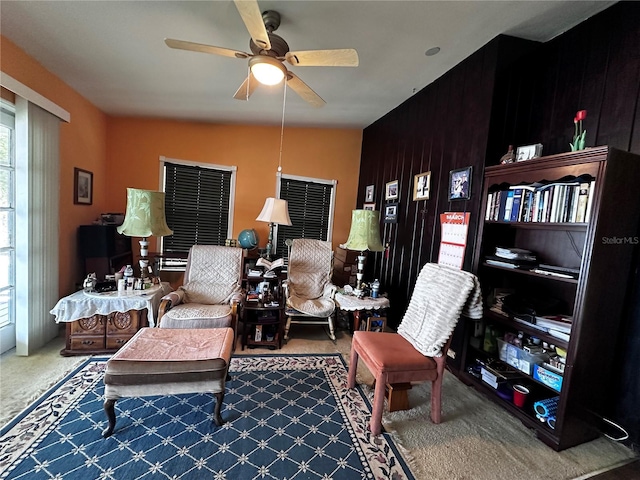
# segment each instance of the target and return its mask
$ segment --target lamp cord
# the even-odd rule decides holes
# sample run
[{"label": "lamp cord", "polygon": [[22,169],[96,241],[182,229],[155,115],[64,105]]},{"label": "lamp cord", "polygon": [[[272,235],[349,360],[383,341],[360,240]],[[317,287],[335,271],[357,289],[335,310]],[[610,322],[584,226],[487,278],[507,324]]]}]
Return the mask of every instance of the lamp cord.
[{"label": "lamp cord", "polygon": [[284,129],[285,115],[286,100],[287,86],[287,80],[285,75],[283,93],[283,104],[282,115],[281,126],[280,147],[279,154],[278,167],[277,171],[280,172],[282,171],[281,161],[282,163],[283,140]]}]

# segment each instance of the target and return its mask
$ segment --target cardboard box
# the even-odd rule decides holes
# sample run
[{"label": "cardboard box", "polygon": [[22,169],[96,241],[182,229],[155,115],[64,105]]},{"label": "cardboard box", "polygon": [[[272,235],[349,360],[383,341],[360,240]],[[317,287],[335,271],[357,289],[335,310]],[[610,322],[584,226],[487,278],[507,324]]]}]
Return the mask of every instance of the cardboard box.
[{"label": "cardboard box", "polygon": [[536,365],[534,369],[534,373],[533,378],[537,380],[558,392],[560,392],[563,379],[562,375],[551,371],[545,368],[541,365]]}]

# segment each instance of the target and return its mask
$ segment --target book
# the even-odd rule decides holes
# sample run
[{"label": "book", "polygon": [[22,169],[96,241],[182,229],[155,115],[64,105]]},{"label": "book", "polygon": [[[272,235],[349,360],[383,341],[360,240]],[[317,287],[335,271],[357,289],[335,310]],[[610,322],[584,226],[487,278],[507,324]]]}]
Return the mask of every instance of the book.
[{"label": "book", "polygon": [[513,204],[514,192],[513,190],[509,190],[507,193],[506,197],[504,213],[502,217],[502,218],[499,219],[502,221],[510,221]]},{"label": "book", "polygon": [[589,191],[586,210],[585,215],[584,222],[588,222],[590,217],[592,205],[593,203],[594,194],[595,180],[591,180],[589,187]]},{"label": "book", "polygon": [[560,332],[567,334],[571,334],[572,321],[572,317],[565,315],[547,315],[545,316],[536,316],[535,321],[536,325],[552,330]]},{"label": "book", "polygon": [[576,218],[575,222],[585,222],[585,218],[590,186],[590,182],[584,182],[579,185],[579,192],[578,197]]},{"label": "book", "polygon": [[522,188],[514,188],[514,192],[511,213],[509,221],[512,222],[517,222],[519,218],[521,208],[523,192]]},{"label": "book", "polygon": [[261,257],[256,260],[256,267],[260,266],[265,268],[265,275],[270,272],[271,272],[277,268],[280,268],[285,266],[283,258],[278,259],[271,261]]}]

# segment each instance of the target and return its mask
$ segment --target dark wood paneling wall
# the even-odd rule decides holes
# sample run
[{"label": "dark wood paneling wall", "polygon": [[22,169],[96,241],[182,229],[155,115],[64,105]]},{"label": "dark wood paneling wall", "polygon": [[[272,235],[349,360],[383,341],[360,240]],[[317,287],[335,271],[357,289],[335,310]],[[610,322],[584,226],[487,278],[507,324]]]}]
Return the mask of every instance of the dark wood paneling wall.
[{"label": "dark wood paneling wall", "polygon": [[[620,2],[546,44],[538,44],[508,37],[498,37],[430,85],[364,130],[357,208],[362,208],[365,186],[374,184],[376,209],[383,211],[385,183],[398,179],[400,190],[398,223],[380,225],[384,244],[388,244],[388,251],[369,255],[366,278],[379,278],[391,301],[389,324],[396,327],[403,315],[420,268],[427,262],[437,261],[440,237],[439,215],[446,211],[469,211],[471,216],[464,270],[471,270],[471,253],[475,245],[484,165],[495,165],[510,145],[543,144],[545,155],[568,151],[574,130],[573,121],[576,110],[586,109],[589,113],[585,122],[588,146],[609,145],[640,154],[640,2]],[[640,378],[636,360],[640,351],[640,275],[637,268],[633,279],[621,279],[621,287],[636,286],[629,294],[625,338],[621,338],[619,352],[621,371],[611,373],[612,409],[607,414],[630,430],[632,445],[640,445],[640,419],[637,408],[640,397]],[[449,201],[447,194],[449,170],[473,165],[472,193],[470,201]],[[413,175],[431,170],[431,199],[418,202],[412,201]]]}]

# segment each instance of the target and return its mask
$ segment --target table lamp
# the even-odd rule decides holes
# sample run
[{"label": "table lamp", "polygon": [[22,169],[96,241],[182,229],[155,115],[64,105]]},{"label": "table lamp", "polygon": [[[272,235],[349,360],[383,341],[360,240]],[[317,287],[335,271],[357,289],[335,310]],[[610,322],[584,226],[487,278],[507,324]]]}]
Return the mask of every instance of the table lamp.
[{"label": "table lamp", "polygon": [[292,225],[288,210],[288,204],[286,200],[267,197],[261,212],[256,219],[256,220],[269,223],[269,235],[265,253],[268,260],[271,260],[273,245],[273,229],[275,224],[291,226]]},{"label": "table lamp", "polygon": [[358,262],[358,270],[356,275],[357,283],[354,293],[359,296],[362,292],[362,282],[366,257],[366,251],[370,251],[379,252],[385,250],[380,239],[380,232],[379,228],[380,220],[380,212],[371,210],[359,210],[357,209],[352,211],[352,221],[348,239],[342,247],[350,250],[359,251]]},{"label": "table lamp", "polygon": [[140,243],[140,257],[139,264],[141,272],[141,278],[146,278],[148,275],[148,242],[147,238],[150,236],[165,236],[170,235],[174,232],[166,225],[165,210],[165,194],[164,192],[127,188],[127,205],[124,222],[121,226],[117,227],[118,232],[127,236],[134,237],[141,237]]}]

